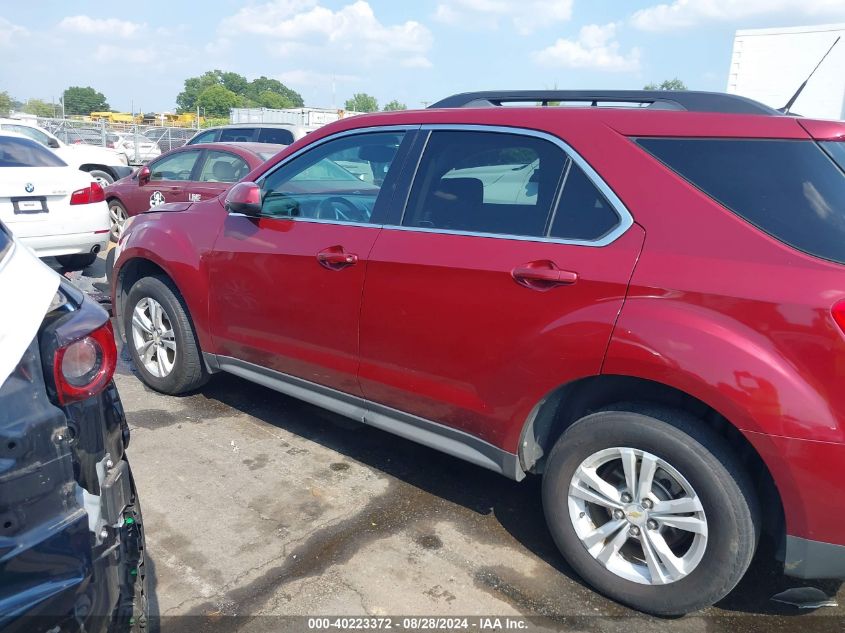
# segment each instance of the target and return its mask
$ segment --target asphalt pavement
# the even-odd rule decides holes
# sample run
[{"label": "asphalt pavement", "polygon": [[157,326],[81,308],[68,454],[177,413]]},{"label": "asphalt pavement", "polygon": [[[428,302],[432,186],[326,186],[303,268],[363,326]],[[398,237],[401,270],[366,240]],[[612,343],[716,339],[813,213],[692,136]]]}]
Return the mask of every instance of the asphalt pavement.
[{"label": "asphalt pavement", "polygon": [[[746,578],[720,605],[689,617],[670,619],[643,616],[602,597],[584,584],[562,559],[546,529],[541,508],[539,478],[530,477],[522,484],[232,376],[217,375],[197,393],[180,397],[163,396],[145,387],[136,376],[120,341],[121,360],[115,377],[132,431],[129,455],[143,506],[153,611],[163,619],[150,625],[165,631],[212,630],[241,631],[310,630],[315,623],[278,616],[381,616],[393,618],[393,628],[402,628],[402,616],[473,616],[473,630],[486,627],[476,617],[500,617],[500,626],[532,631],[841,631],[845,622],[845,606],[804,609],[771,601],[771,597],[784,589],[806,585],[819,588],[842,605],[845,597],[839,582],[804,583],[784,577],[773,559],[772,545],[763,544]],[[97,293],[106,290],[101,258],[90,270],[70,276],[83,289]]]}]

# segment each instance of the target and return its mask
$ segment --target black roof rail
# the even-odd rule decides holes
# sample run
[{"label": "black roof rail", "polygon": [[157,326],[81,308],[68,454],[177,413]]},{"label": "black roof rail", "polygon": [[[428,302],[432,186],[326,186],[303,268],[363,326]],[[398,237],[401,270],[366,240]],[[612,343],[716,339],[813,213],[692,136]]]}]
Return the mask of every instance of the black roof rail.
[{"label": "black roof rail", "polygon": [[639,104],[645,108],[654,109],[737,114],[752,114],[776,116],[783,115],[779,111],[756,101],[738,95],[723,93],[695,91],[627,90],[526,90],[522,91],[486,91],[462,93],[447,97],[429,106],[429,108],[447,108],[500,106],[504,104],[537,103],[546,106],[553,102],[584,102],[596,107],[601,103],[624,103]]}]

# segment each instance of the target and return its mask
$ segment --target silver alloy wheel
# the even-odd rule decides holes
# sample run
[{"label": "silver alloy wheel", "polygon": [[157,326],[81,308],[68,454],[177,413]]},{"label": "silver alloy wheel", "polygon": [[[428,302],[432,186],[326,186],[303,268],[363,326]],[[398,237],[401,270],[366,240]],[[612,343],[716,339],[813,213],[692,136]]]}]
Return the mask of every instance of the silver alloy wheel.
[{"label": "silver alloy wheel", "polygon": [[101,176],[94,176],[94,181],[98,184],[103,188],[104,188],[112,184],[113,181],[110,180]]},{"label": "silver alloy wheel", "polygon": [[696,568],[704,556],[708,535],[708,524],[701,502],[687,479],[665,460],[643,450],[624,447],[613,447],[594,453],[582,462],[572,477],[568,494],[568,509],[574,530],[588,552],[611,572],[624,579],[641,584],[655,585],[672,583],[684,578]]},{"label": "silver alloy wheel", "polygon": [[161,304],[149,297],[144,297],[135,306],[132,317],[132,336],[133,344],[140,360],[146,370],[155,377],[163,378],[170,374],[175,364],[177,352],[174,332],[171,321]]},{"label": "silver alloy wheel", "polygon": [[109,214],[110,218],[111,234],[114,239],[119,239],[123,232],[127,217],[126,211],[122,206],[115,202],[109,203]]}]

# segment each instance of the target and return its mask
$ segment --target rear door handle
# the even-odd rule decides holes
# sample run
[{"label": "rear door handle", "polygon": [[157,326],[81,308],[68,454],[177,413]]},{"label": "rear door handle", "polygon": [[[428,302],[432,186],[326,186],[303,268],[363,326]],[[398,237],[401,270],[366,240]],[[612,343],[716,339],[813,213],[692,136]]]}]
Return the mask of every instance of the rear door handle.
[{"label": "rear door handle", "polygon": [[542,260],[515,267],[511,273],[514,280],[518,283],[526,287],[537,290],[545,290],[557,285],[572,285],[578,280],[578,275],[575,271],[561,270],[552,261]]},{"label": "rear door handle", "polygon": [[358,262],[358,255],[344,251],[342,246],[334,246],[323,250],[317,254],[317,259],[320,264],[326,268],[332,270],[339,270],[346,267],[354,265]]}]

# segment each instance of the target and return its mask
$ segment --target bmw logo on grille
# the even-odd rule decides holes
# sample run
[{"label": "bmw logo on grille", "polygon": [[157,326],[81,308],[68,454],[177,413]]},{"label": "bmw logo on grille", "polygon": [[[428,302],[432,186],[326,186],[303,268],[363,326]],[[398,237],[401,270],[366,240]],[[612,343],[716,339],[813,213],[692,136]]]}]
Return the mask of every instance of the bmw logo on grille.
[{"label": "bmw logo on grille", "polygon": [[27,183],[25,186],[25,190],[27,193],[31,193],[33,192],[35,188],[33,184],[31,183]]}]

